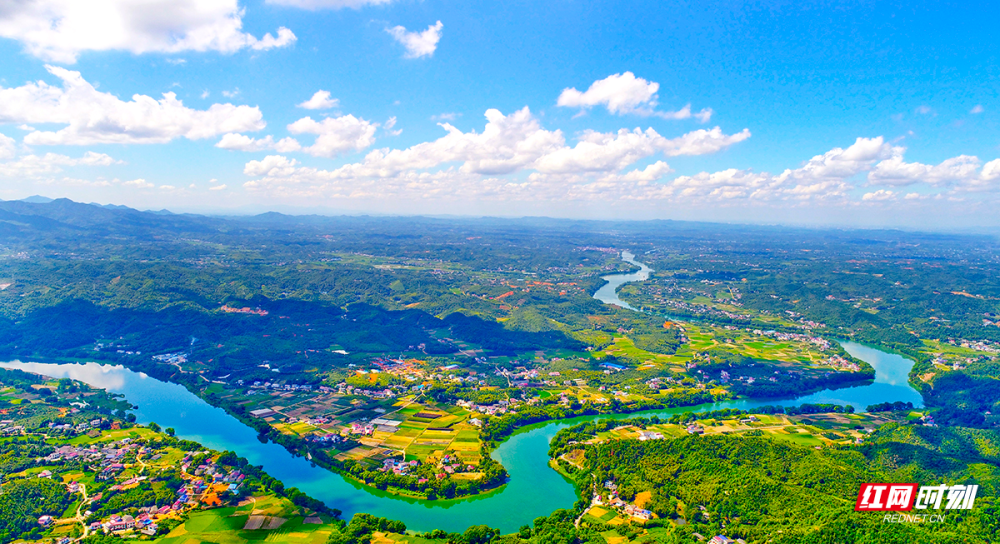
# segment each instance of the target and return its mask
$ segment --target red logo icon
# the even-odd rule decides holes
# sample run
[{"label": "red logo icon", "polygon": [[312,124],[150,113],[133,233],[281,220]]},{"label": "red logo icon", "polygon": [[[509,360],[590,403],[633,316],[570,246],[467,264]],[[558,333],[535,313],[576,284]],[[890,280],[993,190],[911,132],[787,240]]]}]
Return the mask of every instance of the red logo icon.
[{"label": "red logo icon", "polygon": [[855,507],[855,511],[910,511],[913,506],[918,484],[900,483],[864,483],[860,487]]}]

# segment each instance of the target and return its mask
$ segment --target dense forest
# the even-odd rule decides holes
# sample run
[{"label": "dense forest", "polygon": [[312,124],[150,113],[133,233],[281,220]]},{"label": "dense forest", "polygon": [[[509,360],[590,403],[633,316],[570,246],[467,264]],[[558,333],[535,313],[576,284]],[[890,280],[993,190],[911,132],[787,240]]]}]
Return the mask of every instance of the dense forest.
[{"label": "dense forest", "polygon": [[[636,440],[612,440],[586,449],[586,470],[595,482],[615,481],[620,496],[629,502],[642,492],[652,493],[647,507],[663,520],[686,520],[676,528],[681,534],[726,532],[753,542],[984,542],[999,529],[997,507],[993,499],[1000,481],[999,434],[983,431],[891,425],[878,430],[871,443],[861,447],[816,449],[754,435],[720,435],[640,442]],[[856,514],[853,502],[861,483],[876,481],[977,483],[982,487],[974,511],[947,514],[961,518],[950,524],[885,524],[878,513]]]}]

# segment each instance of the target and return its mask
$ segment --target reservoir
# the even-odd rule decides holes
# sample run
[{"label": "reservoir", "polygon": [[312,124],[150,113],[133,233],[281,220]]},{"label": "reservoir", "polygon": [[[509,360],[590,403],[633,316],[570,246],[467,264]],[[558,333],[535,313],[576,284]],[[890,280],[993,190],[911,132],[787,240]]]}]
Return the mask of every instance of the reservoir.
[{"label": "reservoir", "polygon": [[[96,364],[58,364],[19,362],[0,363],[0,367],[20,369],[58,378],[69,377],[112,392],[124,394],[127,400],[138,407],[135,413],[139,423],[157,422],[161,427],[174,427],[179,438],[194,440],[216,450],[232,450],[255,465],[261,465],[272,476],[342,511],[344,519],[361,512],[403,521],[409,530],[424,532],[438,528],[458,533],[473,525],[486,524],[505,533],[516,532],[519,527],[560,508],[570,508],[577,499],[573,486],[548,466],[548,443],[560,429],[593,419],[619,419],[652,415],[667,416],[677,413],[732,408],[746,409],[767,404],[788,406],[806,403],[847,403],[862,411],[870,403],[906,401],[922,406],[921,396],[907,383],[907,375],[913,364],[910,360],[860,344],[844,342],[843,346],[850,354],[871,364],[876,372],[874,383],[857,387],[822,391],[795,399],[739,400],[624,415],[587,416],[537,424],[520,429],[491,454],[509,471],[510,479],[507,485],[490,493],[467,499],[427,501],[403,498],[360,485],[294,456],[278,444],[258,442],[256,432],[222,410],[210,405],[180,385],[163,382],[119,366]],[[594,295],[605,302],[629,307],[619,300],[615,291],[624,283],[648,279],[650,268],[631,260],[633,255],[625,253],[624,258],[642,268],[638,273],[606,277],[615,287],[608,292],[604,287]]]}]

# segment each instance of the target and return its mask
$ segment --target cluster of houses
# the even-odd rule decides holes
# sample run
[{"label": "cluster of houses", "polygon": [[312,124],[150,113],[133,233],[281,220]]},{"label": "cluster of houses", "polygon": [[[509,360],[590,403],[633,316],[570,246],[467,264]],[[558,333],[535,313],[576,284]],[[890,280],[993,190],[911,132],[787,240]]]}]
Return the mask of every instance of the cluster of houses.
[{"label": "cluster of houses", "polygon": [[739,538],[735,539],[730,538],[724,535],[716,535],[709,539],[707,544],[745,544],[744,540]]},{"label": "cluster of houses", "polygon": [[845,358],[839,355],[835,355],[821,361],[821,364],[832,366],[838,369],[852,372],[856,372],[860,370],[860,366],[856,363]]},{"label": "cluster of houses", "polygon": [[688,424],[685,428],[686,432],[690,434],[703,434],[705,430],[703,426],[696,422]]},{"label": "cluster of houses", "polygon": [[[237,468],[229,471],[218,465],[209,462],[209,463],[198,465],[193,472],[194,476],[199,476],[210,480],[214,484],[229,484],[228,490],[236,493],[246,477]],[[203,493],[208,486],[202,480],[195,480],[189,486],[197,493]],[[182,467],[186,472],[190,473],[190,465],[183,465]]]},{"label": "cluster of houses", "polygon": [[403,476],[408,475],[409,470],[415,468],[419,465],[419,461],[413,460],[409,461],[397,460],[390,458],[388,458],[383,461],[383,465],[379,470],[383,472],[391,472],[397,475],[401,475]]},{"label": "cluster of houses", "polygon": [[106,534],[120,533],[128,531],[137,531],[143,534],[151,536],[156,534],[158,526],[149,512],[144,512],[135,517],[126,513],[124,516],[117,515],[113,515],[106,520],[93,522],[90,526],[91,531],[102,531]]},{"label": "cluster of houses", "polygon": [[[88,462],[90,468],[96,472],[98,481],[111,479],[124,468],[123,459],[130,451],[140,452],[144,449],[132,443],[130,438],[125,438],[120,441],[110,443],[100,446],[94,444],[87,446],[77,446],[67,445],[61,446],[38,461],[48,464],[54,464],[62,462]],[[49,471],[44,471],[40,474],[44,474]]]},{"label": "cluster of houses", "polygon": [[[282,391],[304,391],[308,392],[313,390],[313,386],[309,384],[301,384],[283,383],[264,381],[255,381],[250,385],[250,389]],[[331,388],[325,386],[321,386],[317,389],[324,392],[331,392]],[[244,386],[245,382],[242,380],[236,380],[237,385]]]},{"label": "cluster of houses", "polygon": [[226,313],[237,313],[242,314],[264,316],[268,315],[268,312],[258,307],[257,308],[243,307],[239,308],[231,307],[227,305],[223,305],[219,310]]},{"label": "cluster of houses", "polygon": [[[92,420],[82,422],[75,424],[70,423],[58,424],[50,422],[47,427],[50,430],[56,432],[81,434],[88,432],[93,429],[99,429],[108,421],[101,418],[97,418]],[[76,408],[72,408],[70,413],[77,413],[80,411]]]},{"label": "cluster of houses", "polygon": [[188,362],[188,353],[176,352],[178,353],[170,353],[152,356],[152,360],[162,363],[178,365]]},{"label": "cluster of houses", "polygon": [[117,354],[136,355],[140,355],[143,353],[140,351],[136,351],[127,349],[127,346],[111,344],[97,343],[93,349],[94,352],[99,352],[106,348],[115,349]]},{"label": "cluster of houses", "polygon": [[618,495],[618,489],[614,481],[609,480],[604,482],[603,489],[603,498],[601,492],[595,492],[592,501],[592,506],[607,506],[619,510],[632,518],[642,521],[647,521],[653,517],[653,512],[622,500]]},{"label": "cluster of houses", "polygon": [[502,399],[495,403],[487,405],[474,403],[466,400],[457,400],[456,405],[476,413],[490,415],[505,414],[515,409],[517,405],[521,404],[521,401],[514,399]]},{"label": "cluster of houses", "polygon": [[313,434],[306,437],[305,439],[312,442],[322,444],[334,444],[342,442],[345,439],[338,434],[332,433],[328,433],[326,434]]},{"label": "cluster of houses", "polygon": [[[655,301],[661,304],[698,315],[708,315],[738,320],[742,319],[746,319],[747,315],[732,312],[704,304],[694,303],[659,297],[654,297]],[[734,300],[726,300],[726,303],[736,306],[742,305]],[[695,290],[684,288],[677,288],[681,291],[696,292]],[[739,299],[739,292],[733,294]],[[703,295],[706,293],[698,293]]]},{"label": "cluster of houses", "polygon": [[758,329],[750,331],[759,336],[767,336],[782,341],[794,341],[814,344],[818,348],[823,352],[831,348],[831,342],[824,338],[807,334],[782,332],[771,330],[766,331]]},{"label": "cluster of houses", "polygon": [[8,419],[0,420],[0,436],[19,436],[25,434],[25,429],[23,425],[14,425],[14,420]]},{"label": "cluster of houses", "polygon": [[476,470],[476,467],[463,463],[457,454],[445,454],[439,464],[440,468],[449,474],[453,474],[457,472],[471,472]]}]

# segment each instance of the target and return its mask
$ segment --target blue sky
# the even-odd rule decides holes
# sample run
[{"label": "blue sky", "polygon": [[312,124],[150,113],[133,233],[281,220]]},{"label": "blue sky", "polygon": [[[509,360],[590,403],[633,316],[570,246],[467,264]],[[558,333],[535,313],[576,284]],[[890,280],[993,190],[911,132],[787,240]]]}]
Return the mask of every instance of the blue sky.
[{"label": "blue sky", "polygon": [[29,0],[0,10],[0,199],[20,198],[33,194],[178,211],[293,211],[571,216],[938,227],[998,225],[995,206],[1000,188],[997,33],[991,29],[1000,10],[989,6],[894,2],[722,2],[718,3],[537,1],[465,2],[394,0],[152,0]]}]

